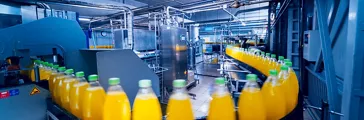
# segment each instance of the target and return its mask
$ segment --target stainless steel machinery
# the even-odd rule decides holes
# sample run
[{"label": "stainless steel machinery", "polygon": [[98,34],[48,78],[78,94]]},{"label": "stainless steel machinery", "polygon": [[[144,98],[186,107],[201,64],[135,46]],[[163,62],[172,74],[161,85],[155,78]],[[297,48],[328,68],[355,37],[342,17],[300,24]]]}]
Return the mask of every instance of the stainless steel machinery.
[{"label": "stainless steel machinery", "polygon": [[173,88],[172,85],[172,81],[176,79],[187,79],[187,54],[188,56],[187,49],[187,37],[186,39],[187,30],[183,28],[176,27],[170,26],[161,26],[160,32],[161,34],[160,38],[161,42],[161,66],[166,68],[169,70],[164,73],[163,78],[164,76],[164,84],[163,86],[167,88],[169,90]]}]

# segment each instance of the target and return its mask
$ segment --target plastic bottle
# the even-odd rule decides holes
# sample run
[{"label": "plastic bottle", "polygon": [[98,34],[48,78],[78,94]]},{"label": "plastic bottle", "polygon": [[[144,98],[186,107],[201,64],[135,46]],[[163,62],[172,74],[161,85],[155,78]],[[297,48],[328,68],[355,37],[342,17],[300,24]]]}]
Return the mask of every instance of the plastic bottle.
[{"label": "plastic bottle", "polygon": [[269,65],[270,69],[275,69],[276,67],[277,62],[276,55],[275,54],[271,54],[270,62]]},{"label": "plastic bottle", "polygon": [[82,104],[86,88],[90,87],[87,81],[84,76],[84,72],[81,71],[76,73],[76,80],[75,84],[71,87],[70,92],[70,107],[71,113],[72,113],[79,118],[82,119]]},{"label": "plastic bottle", "polygon": [[89,81],[89,85],[91,85],[87,88],[86,88],[82,104],[82,119],[85,120],[100,120],[104,117],[102,117],[104,103],[105,97],[105,92],[103,88],[100,85],[98,81],[98,76],[96,75],[91,75],[88,77]]},{"label": "plastic bottle", "polygon": [[[106,94],[103,111],[103,120],[130,120],[131,116],[131,114],[130,103],[126,94],[123,89],[119,84],[120,84],[120,79],[118,78],[110,78],[109,80],[109,84],[110,86]],[[153,110],[155,109],[151,109],[149,110]]]},{"label": "plastic bottle", "polygon": [[59,72],[56,78],[55,76],[55,80],[56,79],[54,83],[53,88],[54,89],[52,94],[54,99],[53,100],[59,105],[61,105],[61,99],[60,95],[61,97],[60,90],[61,88],[60,87],[64,84],[62,84],[65,77],[65,73],[64,73],[66,69],[65,67],[60,67],[58,70]]},{"label": "plastic bottle", "polygon": [[238,104],[239,107],[238,110],[239,119],[242,120],[266,120],[266,112],[263,100],[263,96],[259,87],[258,83],[256,82],[257,78],[257,75],[253,74],[248,74],[246,78],[247,78],[248,82],[245,85],[241,95],[240,96]]},{"label": "plastic bottle", "polygon": [[49,89],[49,91],[52,95],[54,87],[52,86],[54,86],[55,78],[56,76],[57,78],[58,73],[57,69],[59,68],[59,65],[53,65],[52,67],[52,71],[48,81]]},{"label": "plastic bottle", "polygon": [[[295,73],[293,69],[292,68],[292,62],[286,62],[285,65],[288,66],[289,75],[289,79],[288,83],[291,85],[289,85],[292,89],[292,97],[295,98],[294,105],[295,107],[296,105],[298,100],[299,88],[299,82]],[[293,107],[291,111],[294,109]]]},{"label": "plastic bottle", "polygon": [[43,67],[44,71],[44,75],[42,79],[43,80],[49,80],[50,74],[51,76],[52,69],[51,68],[52,64],[47,62],[44,62]]},{"label": "plastic bottle", "polygon": [[264,74],[267,75],[269,75],[269,72],[270,68],[269,70],[270,57],[270,53],[266,53],[265,58],[263,64],[263,69],[262,69]]},{"label": "plastic bottle", "polygon": [[285,64],[284,63],[284,56],[279,56],[278,59],[278,63],[281,65]]},{"label": "plastic bottle", "polygon": [[290,80],[290,75],[288,71],[288,66],[284,65],[282,65],[281,68],[281,70],[279,74],[279,82],[280,82],[282,87],[284,90],[286,102],[287,113],[291,112],[295,107],[297,103],[296,99],[297,97],[296,93],[295,95],[296,90],[294,89],[299,89],[294,86],[293,87],[294,82],[291,78]]},{"label": "plastic bottle", "polygon": [[67,110],[70,111],[71,111],[70,108],[70,90],[74,83],[76,82],[75,77],[73,73],[74,73],[74,70],[72,69],[68,69],[64,72],[66,73],[66,77],[65,78],[62,82],[62,86],[60,87],[61,103],[62,107]]},{"label": "plastic bottle", "polygon": [[[32,82],[35,82],[35,73],[34,69],[32,69],[30,74]],[[40,65],[40,60],[34,60],[33,65],[34,63],[33,67],[36,67],[36,65],[39,69]]]},{"label": "plastic bottle", "polygon": [[235,110],[235,106],[234,104],[231,96],[225,85],[225,78],[216,78],[215,81],[214,91],[212,95],[212,101],[210,102],[210,106],[208,115],[207,119],[210,120],[236,120]]},{"label": "plastic bottle", "polygon": [[151,87],[151,80],[140,80],[139,83],[139,87],[140,87],[137,95],[134,101],[133,109],[132,120],[161,120],[162,116],[162,114],[159,101],[152,88]]},{"label": "plastic bottle", "polygon": [[187,91],[185,87],[186,83],[186,81],[181,79],[178,79],[173,81],[173,85],[174,89],[172,94],[170,97],[167,108],[167,120],[194,120],[193,112],[191,103],[190,98],[190,97],[187,93]]},{"label": "plastic bottle", "polygon": [[263,97],[265,101],[264,103],[265,103],[267,119],[270,120],[278,120],[282,118],[286,115],[286,106],[284,90],[281,84],[278,80],[278,76],[277,78],[278,72],[275,70],[270,70],[270,75],[265,82],[262,89]]}]

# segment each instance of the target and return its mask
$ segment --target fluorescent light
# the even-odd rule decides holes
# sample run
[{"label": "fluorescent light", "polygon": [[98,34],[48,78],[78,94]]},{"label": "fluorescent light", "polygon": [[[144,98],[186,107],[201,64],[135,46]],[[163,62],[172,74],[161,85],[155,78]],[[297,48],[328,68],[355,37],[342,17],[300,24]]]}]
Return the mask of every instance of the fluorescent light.
[{"label": "fluorescent light", "polygon": [[81,21],[90,21],[92,19],[86,18],[78,18],[80,22]]}]

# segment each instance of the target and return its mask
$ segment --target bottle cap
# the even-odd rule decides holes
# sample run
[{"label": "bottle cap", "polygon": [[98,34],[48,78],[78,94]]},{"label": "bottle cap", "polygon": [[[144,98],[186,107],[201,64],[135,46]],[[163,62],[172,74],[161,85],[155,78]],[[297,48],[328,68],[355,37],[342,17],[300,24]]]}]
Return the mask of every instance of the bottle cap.
[{"label": "bottle cap", "polygon": [[67,74],[73,74],[74,72],[74,70],[72,69],[68,69],[64,72]]},{"label": "bottle cap", "polygon": [[290,59],[284,59],[284,62],[290,62]]},{"label": "bottle cap", "polygon": [[289,67],[292,67],[292,62],[285,62],[285,65]]},{"label": "bottle cap", "polygon": [[224,77],[220,77],[215,79],[215,84],[220,85],[224,85],[225,83],[225,78]]},{"label": "bottle cap", "polygon": [[98,75],[94,74],[93,75],[89,75],[88,78],[89,81],[97,81],[98,79]]},{"label": "bottle cap", "polygon": [[270,53],[266,53],[266,56],[270,56]]},{"label": "bottle cap", "polygon": [[46,66],[49,66],[50,63],[48,62],[44,62],[45,67]]},{"label": "bottle cap", "polygon": [[276,58],[276,55],[275,54],[271,54],[272,59],[273,58]]},{"label": "bottle cap", "polygon": [[109,78],[109,85],[118,85],[120,83],[120,79],[118,78]]},{"label": "bottle cap", "polygon": [[84,72],[82,71],[78,71],[80,72],[76,72],[76,77],[84,77]]},{"label": "bottle cap", "polygon": [[178,80],[174,80],[173,83],[173,87],[185,87],[186,83],[187,82],[183,79],[176,79]]},{"label": "bottle cap", "polygon": [[288,66],[286,65],[282,65],[281,68],[281,70],[288,70]]},{"label": "bottle cap", "polygon": [[151,80],[147,79],[142,79],[144,80],[140,80],[138,83],[140,88],[141,87],[151,87]]},{"label": "bottle cap", "polygon": [[270,77],[271,76],[277,76],[278,74],[277,70],[269,70]]},{"label": "bottle cap", "polygon": [[280,60],[284,60],[284,57],[283,56],[279,56],[278,59]]},{"label": "bottle cap", "polygon": [[58,71],[63,72],[67,69],[64,67],[60,67],[59,66]]},{"label": "bottle cap", "polygon": [[255,74],[247,74],[246,79],[250,81],[256,81],[257,79],[257,75]]},{"label": "bottle cap", "polygon": [[54,69],[58,69],[59,67],[59,65],[53,65],[52,68]]}]

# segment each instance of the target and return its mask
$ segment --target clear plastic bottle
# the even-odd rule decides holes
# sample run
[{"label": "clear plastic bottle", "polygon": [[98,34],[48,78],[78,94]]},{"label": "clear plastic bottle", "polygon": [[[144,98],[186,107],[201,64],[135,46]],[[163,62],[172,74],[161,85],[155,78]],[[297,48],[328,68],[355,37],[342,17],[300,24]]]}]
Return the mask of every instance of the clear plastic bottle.
[{"label": "clear plastic bottle", "polygon": [[210,120],[234,120],[236,119],[235,110],[235,106],[233,102],[232,98],[228,90],[225,85],[225,78],[216,78],[215,81],[214,91],[212,95],[212,101],[210,102],[210,106],[208,115],[207,119]]},{"label": "clear plastic bottle", "polygon": [[190,97],[187,93],[187,91],[185,87],[187,81],[180,79],[173,81],[173,87],[174,87],[172,95],[170,97],[167,108],[167,120],[194,120],[193,112],[191,103],[190,98]]},{"label": "clear plastic bottle", "polygon": [[285,95],[284,90],[281,84],[278,80],[278,76],[277,78],[278,72],[275,70],[271,70],[269,71],[270,75],[264,83],[262,90],[263,96],[263,98],[267,101],[263,102],[265,103],[267,119],[270,120],[278,120],[282,118],[286,115],[286,108]]},{"label": "clear plastic bottle", "polygon": [[296,105],[298,100],[299,88],[299,82],[294,70],[292,68],[292,62],[286,62],[285,65],[288,66],[289,76],[289,82],[288,82],[290,85],[292,89],[292,94],[293,96],[291,97],[295,98],[295,100],[293,104]]},{"label": "clear plastic bottle", "polygon": [[70,93],[70,109],[73,114],[79,118],[82,119],[82,104],[81,104],[83,100],[85,91],[89,86],[89,85],[87,81],[84,76],[84,72],[81,71],[76,73],[76,80],[74,84],[71,88]]},{"label": "clear plastic bottle", "polygon": [[291,112],[295,107],[297,103],[296,98],[297,100],[297,95],[294,93],[299,90],[298,89],[294,84],[294,80],[290,79],[290,74],[288,70],[289,70],[288,66],[284,65],[282,65],[281,68],[281,70],[279,74],[279,82],[280,82],[282,87],[284,90],[286,103],[287,113]]},{"label": "clear plastic bottle", "polygon": [[140,80],[139,83],[139,90],[134,102],[133,109],[132,120],[161,120],[162,116],[162,114],[159,101],[152,88],[151,87],[151,80]]},{"label": "clear plastic bottle", "polygon": [[283,65],[284,63],[284,56],[280,56],[279,55],[278,60],[279,65]]},{"label": "clear plastic bottle", "polygon": [[53,91],[52,95],[54,99],[53,100],[59,105],[61,105],[61,100],[60,96],[61,96],[60,92],[60,88],[62,85],[62,81],[63,81],[65,77],[65,73],[64,73],[66,69],[65,67],[62,67],[58,68],[58,74],[56,78],[55,76],[55,81],[53,85]]},{"label": "clear plastic bottle", "polygon": [[49,92],[52,94],[53,93],[54,85],[54,84],[56,80],[55,78],[56,78],[58,74],[58,70],[57,70],[59,67],[59,65],[53,65],[52,67],[52,71],[48,81],[49,88]]},{"label": "clear plastic bottle", "polygon": [[269,65],[270,69],[276,69],[277,62],[276,55],[275,54],[271,54],[270,62]]},{"label": "clear plastic bottle", "polygon": [[123,89],[119,84],[120,84],[120,79],[118,78],[110,78],[109,81],[109,85],[110,85],[106,94],[103,111],[103,120],[130,120],[131,118],[131,114],[130,103],[126,94]]},{"label": "clear plastic bottle", "polygon": [[248,82],[245,84],[244,88],[241,93],[238,104],[239,107],[238,110],[239,119],[242,120],[266,120],[266,113],[265,106],[263,100],[263,96],[259,87],[258,83],[256,82],[257,78],[257,75],[253,74],[248,74],[246,78],[247,78]]},{"label": "clear plastic bottle", "polygon": [[86,88],[85,93],[82,104],[82,119],[85,120],[102,120],[103,118],[103,116],[102,116],[105,98],[105,92],[103,88],[101,86],[98,81],[98,76],[96,75],[90,75],[88,78],[90,87]]},{"label": "clear plastic bottle", "polygon": [[65,78],[62,82],[62,86],[60,87],[61,103],[63,108],[69,111],[71,111],[70,108],[70,92],[71,88],[74,84],[76,81],[76,79],[74,75],[74,70],[72,69],[68,69],[64,72],[66,73],[66,77]]}]

